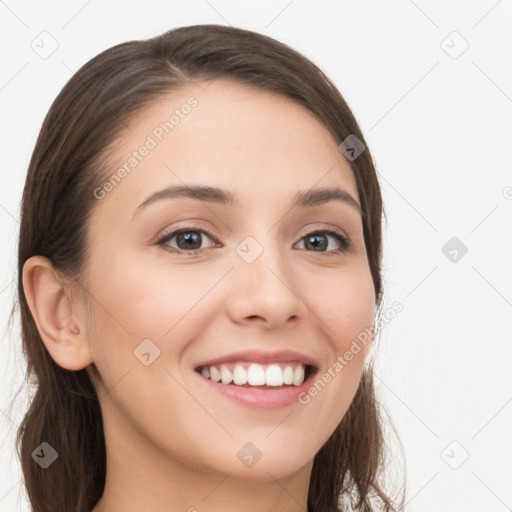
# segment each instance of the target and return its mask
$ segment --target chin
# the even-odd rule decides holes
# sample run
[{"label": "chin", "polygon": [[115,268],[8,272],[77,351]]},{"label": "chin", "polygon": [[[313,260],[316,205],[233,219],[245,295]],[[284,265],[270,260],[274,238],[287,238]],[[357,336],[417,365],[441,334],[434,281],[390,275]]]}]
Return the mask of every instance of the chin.
[{"label": "chin", "polygon": [[259,441],[257,436],[248,436],[244,441],[235,441],[233,451],[225,450],[232,453],[232,457],[225,458],[216,465],[220,471],[241,478],[260,482],[285,478],[292,475],[305,468],[308,464],[312,465],[314,457],[318,450],[317,446],[305,445],[298,440],[308,438],[311,444],[311,437],[302,430],[295,443],[295,438],[289,436],[285,439],[275,432],[269,435],[276,437],[272,440],[263,438]]}]

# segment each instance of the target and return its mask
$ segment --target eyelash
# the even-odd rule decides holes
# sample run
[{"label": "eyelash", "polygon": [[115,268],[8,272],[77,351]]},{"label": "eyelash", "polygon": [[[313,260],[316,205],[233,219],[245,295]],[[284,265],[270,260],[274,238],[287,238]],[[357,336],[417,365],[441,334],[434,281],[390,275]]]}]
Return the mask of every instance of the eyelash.
[{"label": "eyelash", "polygon": [[[206,234],[212,241],[216,242],[215,238],[207,231],[201,228],[190,226],[186,227],[177,229],[165,234],[158,240],[157,245],[165,246],[165,250],[169,250],[172,253],[194,255],[202,252],[206,249],[200,249],[189,251],[180,250],[164,244],[180,233],[193,232],[198,232]],[[308,251],[311,252],[318,252],[329,256],[333,256],[342,253],[350,252],[352,245],[349,239],[337,231],[330,229],[321,229],[312,231],[303,236],[300,240],[312,235],[319,234],[324,234],[331,235],[338,239],[341,248],[328,251]],[[308,249],[300,249],[304,251]]]}]

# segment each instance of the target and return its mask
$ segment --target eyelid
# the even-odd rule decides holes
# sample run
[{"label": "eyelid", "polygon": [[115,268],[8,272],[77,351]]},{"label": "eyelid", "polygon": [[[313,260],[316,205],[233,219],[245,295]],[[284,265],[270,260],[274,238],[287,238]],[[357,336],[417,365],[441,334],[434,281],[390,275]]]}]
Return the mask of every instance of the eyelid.
[{"label": "eyelid", "polygon": [[348,236],[340,229],[329,224],[330,225],[319,223],[315,223],[309,225],[305,228],[301,237],[302,238],[307,235],[312,233],[321,232],[331,232],[336,234],[348,240]]},{"label": "eyelid", "polygon": [[177,231],[188,230],[203,231],[212,238],[215,238],[212,234],[215,230],[213,224],[208,221],[204,221],[199,218],[186,218],[188,219],[179,220],[170,225],[161,229],[160,234],[155,237],[160,240],[168,235]]}]

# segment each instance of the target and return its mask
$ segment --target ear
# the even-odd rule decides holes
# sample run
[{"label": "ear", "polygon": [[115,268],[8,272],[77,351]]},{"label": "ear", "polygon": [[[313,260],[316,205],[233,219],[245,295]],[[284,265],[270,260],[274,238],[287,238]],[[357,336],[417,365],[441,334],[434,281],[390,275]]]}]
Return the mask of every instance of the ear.
[{"label": "ear", "polygon": [[76,303],[72,303],[71,295],[65,286],[49,259],[41,256],[34,256],[25,261],[22,278],[24,292],[30,310],[40,335],[53,360],[64,369],[75,371],[82,369],[90,365],[93,361],[85,330],[85,322],[80,318],[76,318],[76,312],[84,310]]}]

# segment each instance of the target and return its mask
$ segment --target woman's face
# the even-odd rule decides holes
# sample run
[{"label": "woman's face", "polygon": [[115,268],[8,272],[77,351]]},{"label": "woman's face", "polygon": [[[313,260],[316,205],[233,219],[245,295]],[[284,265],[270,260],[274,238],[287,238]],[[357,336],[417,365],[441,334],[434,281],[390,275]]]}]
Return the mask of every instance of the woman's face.
[{"label": "woman's face", "polygon": [[[345,357],[357,336],[373,326],[375,297],[365,246],[357,190],[349,165],[325,127],[309,111],[278,95],[220,80],[187,88],[151,105],[129,123],[116,148],[116,163],[101,189],[94,192],[97,200],[91,219],[86,285],[91,297],[93,312],[87,332],[93,365],[88,367],[100,395],[108,449],[142,465],[147,453],[159,464],[218,471],[255,479],[280,478],[311,466],[313,458],[346,413],[359,384],[369,344]],[[341,199],[294,202],[298,195],[336,187],[352,197],[357,205]],[[235,375],[239,383],[247,379],[269,385],[222,383]],[[220,201],[221,193],[195,187],[217,188],[234,201]],[[306,364],[306,377],[316,371],[302,386],[300,364]],[[218,377],[212,365],[222,374],[219,383],[200,374]],[[282,373],[287,383],[295,377],[295,383],[279,386]],[[316,393],[307,390],[319,380]]]}]

